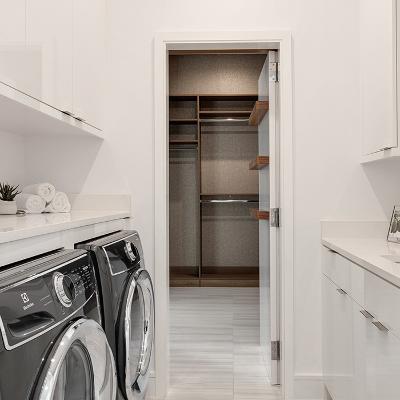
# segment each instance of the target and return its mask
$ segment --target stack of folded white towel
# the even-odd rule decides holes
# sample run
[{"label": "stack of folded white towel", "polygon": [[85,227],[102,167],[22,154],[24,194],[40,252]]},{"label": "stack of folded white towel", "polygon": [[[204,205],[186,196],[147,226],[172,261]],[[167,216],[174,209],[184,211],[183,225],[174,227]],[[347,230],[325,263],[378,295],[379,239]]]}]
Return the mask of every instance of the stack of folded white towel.
[{"label": "stack of folded white towel", "polygon": [[44,212],[55,213],[66,213],[71,211],[71,206],[67,196],[64,192],[57,191],[53,185],[49,183],[40,183],[27,186],[22,189],[22,193],[18,194],[16,197],[17,206],[18,210],[22,210],[28,213],[40,213]]}]

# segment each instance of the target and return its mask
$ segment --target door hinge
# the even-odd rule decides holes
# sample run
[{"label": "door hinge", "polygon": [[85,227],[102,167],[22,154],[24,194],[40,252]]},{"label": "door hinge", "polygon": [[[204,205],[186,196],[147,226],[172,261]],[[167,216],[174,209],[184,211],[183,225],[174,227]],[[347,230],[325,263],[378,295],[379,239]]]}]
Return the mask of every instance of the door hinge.
[{"label": "door hinge", "polygon": [[269,76],[271,81],[275,82],[279,82],[280,78],[280,63],[278,62],[272,62],[270,63],[269,64]]},{"label": "door hinge", "polygon": [[272,208],[270,211],[270,223],[271,227],[280,227],[280,209],[278,208]]},{"label": "door hinge", "polygon": [[271,360],[273,361],[280,360],[280,341],[272,341],[271,344]]}]

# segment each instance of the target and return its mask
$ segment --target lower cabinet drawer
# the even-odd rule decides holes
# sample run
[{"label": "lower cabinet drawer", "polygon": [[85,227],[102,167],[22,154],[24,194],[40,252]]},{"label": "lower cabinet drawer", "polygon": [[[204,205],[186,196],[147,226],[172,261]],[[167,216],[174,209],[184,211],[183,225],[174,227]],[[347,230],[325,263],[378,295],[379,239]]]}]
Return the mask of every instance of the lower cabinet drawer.
[{"label": "lower cabinet drawer", "polygon": [[354,400],[391,400],[400,398],[400,341],[392,332],[379,329],[374,324],[375,320],[363,314],[364,310],[355,303],[353,305],[353,327],[354,337],[353,342],[354,346],[353,349],[354,369],[355,373],[353,381],[354,389]]},{"label": "lower cabinet drawer", "polygon": [[323,246],[323,273],[330,279],[339,287],[347,292],[350,290],[350,261],[337,253]]},{"label": "lower cabinet drawer", "polygon": [[365,309],[375,317],[376,321],[382,324],[381,329],[387,329],[396,335],[400,338],[400,288],[399,288],[369,272],[365,271],[364,277],[365,303]]}]

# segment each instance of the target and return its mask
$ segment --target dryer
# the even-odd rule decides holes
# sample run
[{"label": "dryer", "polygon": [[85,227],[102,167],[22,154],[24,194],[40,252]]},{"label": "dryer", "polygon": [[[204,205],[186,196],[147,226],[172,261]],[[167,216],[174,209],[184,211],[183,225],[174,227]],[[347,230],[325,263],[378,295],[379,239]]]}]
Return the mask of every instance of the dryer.
[{"label": "dryer", "polygon": [[18,400],[108,400],[116,398],[117,387],[116,370],[113,355],[105,334],[100,324],[101,323],[95,275],[87,253],[81,250],[65,250],[27,262],[10,266],[0,272],[0,328],[2,340],[0,344],[0,398]]},{"label": "dryer", "polygon": [[93,264],[97,273],[101,296],[103,327],[115,355],[119,387],[119,397],[129,400],[144,399],[147,390],[154,331],[154,296],[151,278],[145,267],[142,247],[139,235],[136,231],[123,231],[92,241],[79,244],[77,248],[88,250],[91,255]]}]

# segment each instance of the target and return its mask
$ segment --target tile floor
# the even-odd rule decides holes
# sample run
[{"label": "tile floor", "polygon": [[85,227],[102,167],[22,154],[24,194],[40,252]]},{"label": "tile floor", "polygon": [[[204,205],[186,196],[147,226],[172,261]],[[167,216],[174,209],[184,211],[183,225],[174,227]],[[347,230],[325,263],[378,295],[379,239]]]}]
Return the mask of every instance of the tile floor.
[{"label": "tile floor", "polygon": [[259,348],[259,303],[258,288],[171,288],[170,305],[171,309],[170,344],[170,389],[168,400],[280,400],[280,389],[269,384],[267,376],[267,363]]}]

